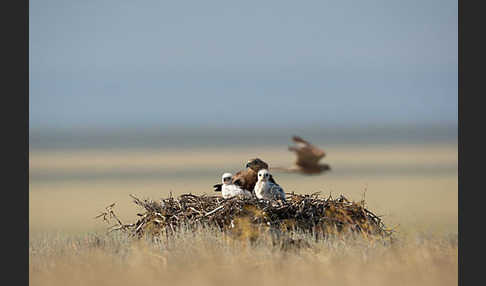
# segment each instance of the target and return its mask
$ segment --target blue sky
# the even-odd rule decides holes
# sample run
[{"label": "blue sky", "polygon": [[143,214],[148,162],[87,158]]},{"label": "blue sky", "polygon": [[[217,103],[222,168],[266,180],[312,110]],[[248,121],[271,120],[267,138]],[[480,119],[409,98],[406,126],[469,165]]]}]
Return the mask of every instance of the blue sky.
[{"label": "blue sky", "polygon": [[71,128],[76,127],[207,126],[229,127],[318,125],[323,126],[374,124],[457,124],[457,82],[458,52],[457,1],[394,1],[194,1],[30,0],[30,128],[53,127]]}]

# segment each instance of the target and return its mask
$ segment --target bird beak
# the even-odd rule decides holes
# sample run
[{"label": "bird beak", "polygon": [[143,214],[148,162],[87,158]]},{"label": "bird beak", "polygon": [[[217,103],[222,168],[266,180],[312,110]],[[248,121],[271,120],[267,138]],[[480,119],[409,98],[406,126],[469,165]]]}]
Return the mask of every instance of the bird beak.
[{"label": "bird beak", "polygon": [[249,162],[244,166],[247,168],[251,167],[250,166],[250,163]]}]

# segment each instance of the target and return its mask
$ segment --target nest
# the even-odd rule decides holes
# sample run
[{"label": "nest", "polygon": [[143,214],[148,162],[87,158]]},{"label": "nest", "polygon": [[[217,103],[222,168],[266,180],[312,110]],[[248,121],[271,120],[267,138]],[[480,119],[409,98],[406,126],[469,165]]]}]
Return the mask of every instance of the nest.
[{"label": "nest", "polygon": [[274,231],[290,233],[298,232],[311,234],[317,239],[340,233],[356,233],[368,237],[391,238],[392,230],[386,228],[380,217],[365,208],[365,201],[357,202],[350,201],[342,195],[335,199],[330,196],[326,198],[321,197],[318,193],[307,195],[288,193],[286,202],[260,200],[255,197],[249,198],[236,197],[225,199],[219,196],[184,194],[176,198],[171,195],[167,198],[157,202],[149,199],[142,200],[131,194],[133,202],[143,209],[144,213],[138,213],[139,219],[133,224],[123,224],[113,210],[114,204],[107,207],[105,211],[95,218],[101,218],[110,224],[113,219],[117,222],[108,231],[125,231],[134,236],[141,237],[145,235],[157,236],[174,234],[182,230],[189,230],[194,231],[201,228],[213,227],[223,232],[228,232],[253,240],[263,231]]}]

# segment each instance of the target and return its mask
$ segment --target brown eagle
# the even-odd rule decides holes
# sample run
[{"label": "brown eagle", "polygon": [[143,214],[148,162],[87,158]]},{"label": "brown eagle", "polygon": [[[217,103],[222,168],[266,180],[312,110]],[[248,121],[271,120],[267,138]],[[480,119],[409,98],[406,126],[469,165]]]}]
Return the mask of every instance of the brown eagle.
[{"label": "brown eagle", "polygon": [[292,139],[295,144],[294,146],[289,146],[288,149],[296,153],[297,159],[294,166],[290,168],[284,168],[278,167],[272,169],[277,170],[307,174],[319,174],[323,172],[328,171],[332,168],[327,164],[319,164],[319,162],[326,154],[323,150],[311,144],[298,136],[292,136]]},{"label": "brown eagle", "polygon": [[[246,169],[241,171],[237,172],[233,177],[232,183],[239,186],[244,189],[252,192],[257,181],[257,176],[258,172],[262,169],[268,169],[268,164],[258,158],[256,158],[248,161],[246,165],[245,164]],[[213,185],[214,191],[219,192],[221,191],[222,183]],[[274,180],[271,174],[269,180],[275,184],[278,184]]]}]

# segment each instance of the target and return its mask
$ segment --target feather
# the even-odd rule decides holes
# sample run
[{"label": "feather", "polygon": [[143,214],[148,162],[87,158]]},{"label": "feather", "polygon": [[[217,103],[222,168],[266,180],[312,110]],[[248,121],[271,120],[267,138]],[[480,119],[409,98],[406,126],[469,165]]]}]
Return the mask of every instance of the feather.
[{"label": "feather", "polygon": [[213,184],[214,191],[217,192],[221,192],[222,190],[222,185],[224,184],[215,184],[214,186]]}]

